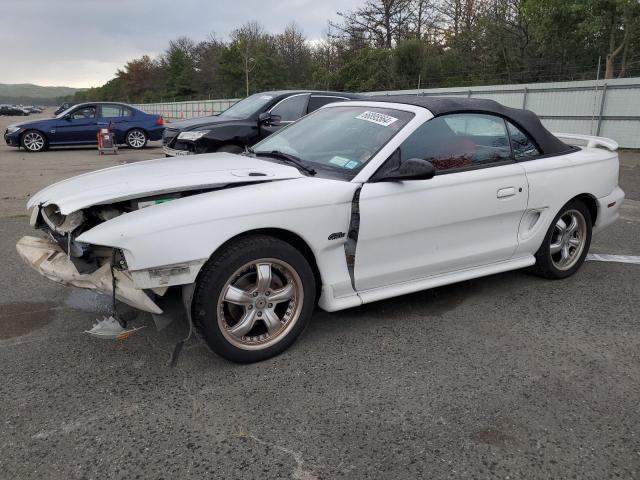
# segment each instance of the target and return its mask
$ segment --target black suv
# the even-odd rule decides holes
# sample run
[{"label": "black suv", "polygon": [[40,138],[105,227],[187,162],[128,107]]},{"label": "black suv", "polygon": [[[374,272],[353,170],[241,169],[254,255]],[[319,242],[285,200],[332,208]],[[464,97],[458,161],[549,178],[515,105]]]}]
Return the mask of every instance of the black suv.
[{"label": "black suv", "polygon": [[174,156],[216,152],[240,153],[247,147],[270,135],[281,128],[328,103],[365,98],[364,96],[350,93],[317,91],[272,91],[252,95],[240,101],[218,115],[191,119],[169,124],[165,129],[162,140],[164,153],[168,156]]},{"label": "black suv", "polygon": [[65,102],[57,108],[54,112],[54,116],[56,116],[66,110],[72,107],[73,106],[77,105],[77,103],[67,102]]}]

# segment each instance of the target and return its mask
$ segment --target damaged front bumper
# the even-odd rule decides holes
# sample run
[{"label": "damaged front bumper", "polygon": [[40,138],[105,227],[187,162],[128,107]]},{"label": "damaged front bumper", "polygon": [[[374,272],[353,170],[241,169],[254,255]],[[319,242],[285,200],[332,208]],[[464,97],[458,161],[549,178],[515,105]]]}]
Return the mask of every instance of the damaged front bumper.
[{"label": "damaged front bumper", "polygon": [[[18,241],[16,248],[20,256],[26,263],[48,279],[64,284],[92,290],[109,295],[113,295],[111,266],[109,262],[105,263],[92,273],[86,274],[80,274],[67,255],[57,243],[47,239],[29,236],[25,236]],[[137,309],[160,315],[164,311],[143,291],[135,287],[132,279],[128,272],[114,268],[113,272],[116,282],[116,288],[115,295],[117,299]]]}]

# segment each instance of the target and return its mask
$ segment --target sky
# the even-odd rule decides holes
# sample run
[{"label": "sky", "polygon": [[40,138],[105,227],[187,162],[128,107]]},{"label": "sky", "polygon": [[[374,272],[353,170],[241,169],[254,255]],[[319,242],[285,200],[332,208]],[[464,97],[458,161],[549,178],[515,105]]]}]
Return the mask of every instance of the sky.
[{"label": "sky", "polygon": [[326,32],[328,19],[336,19],[336,12],[352,10],[362,4],[364,0],[112,0],[0,0],[0,43],[3,47],[0,57],[0,83],[31,83],[50,86],[88,87],[101,85],[113,77],[116,70],[132,59],[147,54],[154,56],[165,50],[171,40],[185,35],[197,41],[206,39],[212,34],[224,39],[236,28],[251,20],[259,21],[268,32],[278,33],[288,24],[295,21],[309,40],[321,39]]}]

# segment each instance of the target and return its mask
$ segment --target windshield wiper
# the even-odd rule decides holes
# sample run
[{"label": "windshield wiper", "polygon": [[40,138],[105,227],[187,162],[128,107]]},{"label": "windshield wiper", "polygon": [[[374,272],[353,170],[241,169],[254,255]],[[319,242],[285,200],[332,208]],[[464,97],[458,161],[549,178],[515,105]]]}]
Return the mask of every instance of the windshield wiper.
[{"label": "windshield wiper", "polygon": [[317,171],[314,169],[305,165],[300,158],[290,154],[285,153],[281,151],[275,150],[269,152],[265,151],[255,151],[251,148],[247,148],[248,152],[253,154],[258,157],[263,156],[271,157],[279,159],[290,163],[294,165],[299,169],[308,174],[312,176],[316,175]]}]

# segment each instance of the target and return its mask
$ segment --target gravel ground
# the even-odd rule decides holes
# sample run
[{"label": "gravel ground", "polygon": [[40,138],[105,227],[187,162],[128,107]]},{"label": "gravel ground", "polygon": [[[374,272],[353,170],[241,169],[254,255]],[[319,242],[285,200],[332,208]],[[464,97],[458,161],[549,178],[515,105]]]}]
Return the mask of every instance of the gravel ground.
[{"label": "gravel ground", "polygon": [[[193,341],[184,349],[177,369],[164,366],[173,347],[187,333],[185,324],[175,324],[157,333],[149,317],[141,314],[135,321],[147,328],[125,342],[99,341],[82,333],[108,307],[103,297],[53,284],[24,266],[15,253],[15,240],[30,232],[23,206],[28,196],[53,181],[102,166],[160,156],[157,148],[134,152],[123,149],[118,157],[98,157],[94,149],[63,149],[32,156],[1,145],[0,150],[0,260],[0,364],[2,413],[0,417],[0,479],[202,478],[319,479],[354,478],[576,478],[581,479],[640,478],[640,265],[588,262],[573,278],[552,283],[518,271],[448,286],[332,314],[317,311],[306,333],[284,355],[259,364],[241,366],[228,363]],[[594,242],[591,252],[640,255],[640,154],[624,151],[620,181],[629,196],[620,221]]]}]

